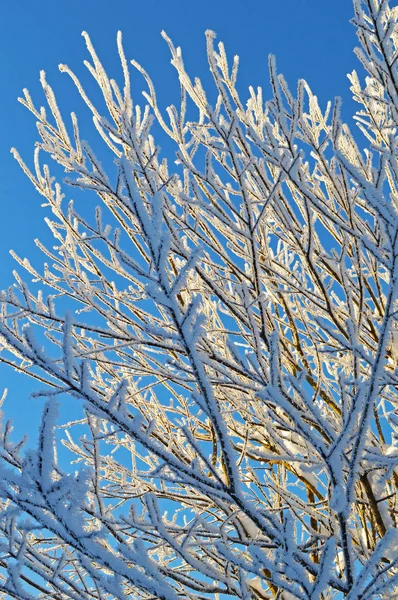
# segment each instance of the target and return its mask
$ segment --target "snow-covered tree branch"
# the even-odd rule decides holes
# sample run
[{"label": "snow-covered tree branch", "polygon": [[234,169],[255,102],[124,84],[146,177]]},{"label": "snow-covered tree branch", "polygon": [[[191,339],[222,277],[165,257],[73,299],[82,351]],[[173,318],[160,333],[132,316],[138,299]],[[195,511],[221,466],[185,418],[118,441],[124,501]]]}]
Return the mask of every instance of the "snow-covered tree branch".
[{"label": "snow-covered tree branch", "polygon": [[[44,72],[41,81],[48,108],[37,108],[26,90],[21,101],[36,117],[39,135],[33,170],[13,153],[54,215],[47,221],[56,246],[37,245],[47,257],[43,268],[14,256],[34,284],[29,287],[17,272],[15,285],[3,293],[0,327],[3,361],[41,381],[45,403],[36,448],[13,442],[10,422],[4,422],[1,434],[0,487],[0,594],[19,599],[197,599],[365,600],[397,598],[398,585],[397,487],[398,483],[398,144],[398,9],[383,0],[355,0],[354,9],[360,47],[356,52],[368,77],[350,73],[351,90],[360,107],[355,118],[361,133],[355,136],[341,120],[339,99],[322,108],[304,80],[293,94],[270,58],[271,99],[265,101],[260,88],[243,100],[237,90],[238,57],[230,65],[223,44],[216,45],[214,32],[206,32],[208,63],[216,90],[212,104],[199,79],[192,80],[185,69],[181,52],[164,33],[181,89],[181,105],[161,112],[150,76],[137,62],[127,63],[120,33],[117,41],[124,79],[121,87],[107,75],[88,37],[84,34],[91,60],[85,63],[103,95],[103,107],[96,107],[74,73],[64,64],[59,68],[70,76],[86,104],[100,137],[102,165],[89,144],[81,139],[76,114],[64,121]],[[133,103],[130,86],[131,71],[144,77],[146,108]],[[60,404],[79,404],[82,417],[66,424],[59,419]],[[41,160],[46,152],[68,176],[62,187]],[[168,136],[170,165],[162,155],[151,131]],[[84,201],[92,193],[99,199],[94,214]],[[70,186],[76,186],[77,202],[65,200]]]}]

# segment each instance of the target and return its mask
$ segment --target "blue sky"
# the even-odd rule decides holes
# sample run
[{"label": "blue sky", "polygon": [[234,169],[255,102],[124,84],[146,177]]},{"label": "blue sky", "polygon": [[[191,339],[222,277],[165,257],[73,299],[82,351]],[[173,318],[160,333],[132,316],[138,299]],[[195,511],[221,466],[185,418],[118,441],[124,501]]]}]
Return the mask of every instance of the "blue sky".
[{"label": "blue sky", "polygon": [[[102,61],[115,78],[121,76],[116,47],[116,31],[122,29],[126,55],[139,61],[153,77],[162,107],[175,100],[178,87],[169,59],[168,48],[159,33],[163,28],[181,49],[190,75],[204,76],[206,69],[204,30],[213,29],[225,44],[229,54],[241,56],[239,86],[244,99],[248,85],[263,85],[265,98],[269,95],[267,64],[268,53],[277,55],[278,70],[284,73],[291,88],[295,88],[298,78],[305,78],[323,103],[337,95],[342,96],[344,103],[343,115],[347,120],[356,108],[350,98],[346,74],[358,65],[352,51],[356,43],[355,28],[348,22],[352,15],[351,0],[248,0],[244,3],[236,0],[203,0],[199,3],[188,0],[119,0],[112,4],[103,0],[3,0],[0,11],[0,66],[2,85],[0,101],[0,193],[1,204],[0,269],[0,290],[12,283],[13,262],[8,252],[11,247],[20,255],[32,257],[38,267],[44,262],[33,244],[34,238],[49,239],[44,220],[48,213],[40,207],[42,200],[21,171],[9,152],[11,146],[15,146],[30,164],[36,135],[34,118],[16,100],[26,86],[38,105],[43,101],[39,83],[39,71],[43,68],[56,92],[65,115],[73,109],[78,113],[82,106],[70,80],[59,72],[57,66],[61,62],[67,64],[79,74],[85,72],[81,62],[88,57],[80,31],[87,30]],[[21,432],[38,416],[32,400],[25,404],[33,384],[2,366],[0,372],[0,388],[11,387],[6,412],[18,417],[17,431]],[[137,77],[136,90],[144,89]]]}]

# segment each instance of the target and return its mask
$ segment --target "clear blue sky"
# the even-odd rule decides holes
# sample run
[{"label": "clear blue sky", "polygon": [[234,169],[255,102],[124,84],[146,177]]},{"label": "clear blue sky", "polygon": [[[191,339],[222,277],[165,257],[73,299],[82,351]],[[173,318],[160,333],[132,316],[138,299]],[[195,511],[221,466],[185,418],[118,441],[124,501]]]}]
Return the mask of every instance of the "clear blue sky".
[{"label": "clear blue sky", "polygon": [[[164,28],[176,45],[182,46],[186,66],[190,74],[202,76],[206,70],[204,30],[213,29],[224,43],[230,55],[238,54],[241,60],[239,86],[244,98],[248,85],[262,85],[268,94],[267,56],[270,52],[276,54],[278,67],[294,90],[298,78],[305,78],[323,103],[337,95],[342,96],[344,103],[343,115],[348,120],[356,106],[351,101],[346,74],[358,65],[352,51],[357,42],[354,27],[348,22],[352,15],[352,0],[202,0],[198,2],[190,0],[118,0],[113,3],[103,0],[2,0],[0,11],[0,60],[1,82],[0,107],[0,195],[1,202],[0,271],[0,290],[12,283],[13,262],[8,252],[12,247],[19,255],[33,257],[37,267],[43,262],[33,243],[34,238],[48,239],[47,229],[43,221],[47,213],[40,206],[42,200],[22,173],[9,152],[11,146],[16,146],[24,158],[30,163],[36,135],[34,119],[16,100],[25,86],[39,105],[43,100],[38,80],[40,69],[44,69],[59,98],[61,109],[78,112],[81,105],[69,79],[58,72],[57,64],[65,63],[78,73],[83,73],[82,60],[88,57],[80,32],[87,29],[105,66],[117,78],[120,74],[116,45],[116,31],[122,29],[127,58],[136,58],[149,71],[157,86],[160,103],[164,106],[175,100],[178,88],[165,43],[159,35]],[[32,383],[2,367],[0,371],[0,388],[11,387],[6,412],[18,416],[17,431],[21,432],[35,416],[33,400],[26,402]]]}]

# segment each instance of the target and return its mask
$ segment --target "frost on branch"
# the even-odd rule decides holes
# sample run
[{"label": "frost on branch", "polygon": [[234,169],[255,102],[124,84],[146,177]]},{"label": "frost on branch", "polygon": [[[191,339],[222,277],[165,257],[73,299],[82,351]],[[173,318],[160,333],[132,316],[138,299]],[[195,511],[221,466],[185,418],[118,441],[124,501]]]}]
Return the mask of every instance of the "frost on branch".
[{"label": "frost on branch", "polygon": [[[351,90],[360,107],[354,119],[361,132],[356,139],[340,118],[340,100],[322,108],[304,80],[292,93],[270,58],[271,100],[252,88],[244,101],[236,90],[238,59],[229,64],[225,49],[206,31],[208,60],[218,99],[211,105],[200,81],[187,76],[181,52],[164,33],[181,88],[181,105],[161,113],[150,76],[138,63],[131,61],[146,82],[144,109],[131,99],[130,70],[119,33],[117,41],[124,79],[121,87],[107,75],[88,37],[84,34],[91,60],[85,64],[102,93],[107,115],[94,106],[74,72],[61,65],[79,90],[105,148],[98,147],[99,160],[91,144],[82,139],[76,114],[64,122],[44,72],[40,77],[48,108],[37,109],[26,90],[22,102],[37,118],[40,138],[32,170],[13,152],[52,212],[47,220],[55,246],[36,242],[47,258],[42,268],[15,256],[34,283],[29,287],[17,272],[15,285],[2,293],[1,336],[3,360],[41,381],[45,405],[36,447],[14,443],[8,421],[1,430],[0,495],[1,593],[13,598],[99,599],[188,599],[222,598],[300,600],[363,600],[396,598],[398,586],[397,484],[398,478],[397,358],[398,354],[398,153],[396,135],[398,120],[398,48],[397,9],[380,0],[354,1],[354,21],[361,47],[356,53],[369,76],[350,75]],[[162,127],[176,149],[170,170],[153,136]],[[67,188],[99,198],[94,215],[81,198],[66,203]],[[60,417],[71,405],[79,417],[65,424]],[[58,171],[68,173],[65,187],[55,181]],[[52,170],[40,160],[44,152],[54,159]]]}]

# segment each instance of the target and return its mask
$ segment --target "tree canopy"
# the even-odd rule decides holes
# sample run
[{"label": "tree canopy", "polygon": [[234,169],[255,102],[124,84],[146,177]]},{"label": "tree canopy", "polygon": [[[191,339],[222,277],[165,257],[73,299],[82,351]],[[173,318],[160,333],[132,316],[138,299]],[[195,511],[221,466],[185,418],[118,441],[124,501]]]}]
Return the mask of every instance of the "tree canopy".
[{"label": "tree canopy", "polygon": [[[361,47],[355,52],[368,75],[363,83],[356,71],[349,75],[352,94],[359,107],[354,119],[360,131],[354,135],[341,119],[339,98],[322,108],[304,80],[293,94],[271,56],[269,63],[272,98],[265,100],[260,87],[243,100],[237,88],[238,57],[230,64],[222,42],[216,46],[214,32],[206,31],[207,55],[217,97],[212,105],[199,79],[190,79],[180,50],[165,36],[181,89],[181,105],[161,111],[151,79],[143,67],[132,61],[146,82],[145,107],[132,102],[129,67],[119,34],[117,41],[124,78],[121,86],[108,77],[86,33],[88,68],[103,96],[103,106],[96,107],[70,68],[61,64],[85,101],[108,157],[101,163],[89,143],[81,139],[76,114],[64,122],[44,72],[40,77],[48,108],[37,108],[26,89],[21,102],[35,115],[40,136],[32,171],[14,150],[15,156],[53,214],[47,222],[56,244],[50,248],[37,241],[46,258],[42,269],[15,255],[25,273],[1,297],[1,360],[42,382],[43,416],[36,449],[13,442],[9,421],[1,431],[0,492],[0,594],[19,599],[196,599],[362,600],[398,598],[397,486],[398,282],[398,69],[398,9],[383,0],[354,0],[354,22]],[[81,417],[67,423],[59,422],[60,405],[78,404]],[[153,137],[161,128],[173,146],[168,162]],[[91,191],[99,202],[94,214],[84,201]],[[71,185],[83,191],[76,202],[66,200]],[[57,164],[51,169],[40,159],[45,153]],[[65,185],[51,175],[65,170]]]}]

